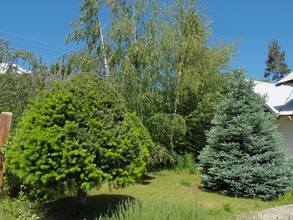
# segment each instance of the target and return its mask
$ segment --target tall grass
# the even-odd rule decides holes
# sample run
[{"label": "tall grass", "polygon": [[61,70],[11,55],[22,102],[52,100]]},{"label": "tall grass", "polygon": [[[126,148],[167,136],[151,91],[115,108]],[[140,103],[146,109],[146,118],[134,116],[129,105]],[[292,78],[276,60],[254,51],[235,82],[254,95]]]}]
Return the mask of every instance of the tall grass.
[{"label": "tall grass", "polygon": [[21,194],[19,198],[12,198],[14,199],[8,198],[1,198],[0,201],[0,219],[3,220],[39,220],[43,219],[43,217],[41,211],[38,206],[37,202],[33,202],[29,201],[26,197]]},{"label": "tall grass", "polygon": [[145,200],[132,202],[128,202],[120,205],[118,212],[110,217],[101,217],[95,219],[108,220],[210,220],[221,219],[225,220],[229,219],[229,209],[228,211],[223,208],[219,209],[209,209],[203,208],[196,202],[191,202],[175,200],[162,201],[150,199]]},{"label": "tall grass", "polygon": [[195,161],[192,155],[190,154],[187,154],[183,155],[178,155],[176,159],[176,163],[175,170],[181,172],[187,172],[193,174],[195,174],[197,171],[197,169]]}]

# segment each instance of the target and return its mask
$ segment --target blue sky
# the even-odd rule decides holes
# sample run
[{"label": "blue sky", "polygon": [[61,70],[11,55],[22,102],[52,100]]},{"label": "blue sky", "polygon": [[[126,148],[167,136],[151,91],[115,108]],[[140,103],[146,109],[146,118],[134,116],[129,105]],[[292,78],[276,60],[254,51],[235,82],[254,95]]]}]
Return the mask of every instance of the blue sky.
[{"label": "blue sky", "polygon": [[[287,0],[199,0],[199,6],[212,21],[212,41],[216,41],[232,42],[239,41],[236,57],[231,61],[231,66],[245,68],[249,76],[260,79],[263,75],[267,53],[267,46],[272,39],[278,40],[282,48],[286,53],[286,59],[289,66],[293,69],[293,30],[290,25],[293,20],[293,0]],[[70,22],[79,15],[79,10],[80,0],[0,0],[1,11],[0,16],[0,37],[10,41],[12,47],[25,49],[34,51],[43,58],[44,62],[51,63],[60,55],[76,48],[75,44],[65,45],[64,41],[65,37],[70,31]]]}]

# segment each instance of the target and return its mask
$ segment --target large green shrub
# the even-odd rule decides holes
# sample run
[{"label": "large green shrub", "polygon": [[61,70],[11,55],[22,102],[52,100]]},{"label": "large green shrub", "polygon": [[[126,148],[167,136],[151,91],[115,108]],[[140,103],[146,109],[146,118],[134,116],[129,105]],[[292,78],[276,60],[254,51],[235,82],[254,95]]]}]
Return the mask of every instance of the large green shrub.
[{"label": "large green shrub", "polygon": [[106,181],[110,181],[117,187],[132,183],[144,173],[148,155],[148,147],[152,147],[152,143],[146,130],[136,116],[127,112],[123,101],[111,85],[92,74],[78,74],[70,79],[55,83],[51,89],[41,92],[34,102],[28,106],[20,122],[19,127],[5,153],[7,169],[21,179],[23,183],[31,189],[33,194],[51,196],[59,192],[73,193],[77,192],[82,196],[90,189]]},{"label": "large green shrub", "polygon": [[264,99],[253,92],[253,83],[245,80],[244,74],[235,73],[229,85],[230,91],[222,97],[217,109],[216,114],[212,122],[213,128],[207,133],[207,145],[201,153],[199,159],[199,169],[201,173],[202,183],[205,188],[214,191],[225,194],[248,197],[259,197],[265,199],[271,199],[277,197],[287,191],[290,186],[290,171],[287,164],[283,149],[279,132],[277,131],[276,120],[273,115],[265,111],[265,103]]}]

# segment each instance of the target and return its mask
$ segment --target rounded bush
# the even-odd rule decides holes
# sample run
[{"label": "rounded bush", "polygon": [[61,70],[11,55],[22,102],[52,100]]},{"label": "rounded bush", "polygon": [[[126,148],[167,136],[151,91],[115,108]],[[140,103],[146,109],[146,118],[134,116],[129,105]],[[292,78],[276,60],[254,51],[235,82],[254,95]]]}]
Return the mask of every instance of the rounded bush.
[{"label": "rounded bush", "polygon": [[33,193],[48,196],[53,195],[57,192],[86,192],[93,187],[98,186],[105,181],[111,181],[117,187],[133,183],[144,173],[148,155],[148,149],[152,144],[149,134],[135,115],[128,113],[120,96],[110,84],[91,74],[78,74],[70,79],[55,83],[51,89],[41,92],[37,98],[28,106],[5,154],[7,169],[19,177],[24,184],[29,186]]}]

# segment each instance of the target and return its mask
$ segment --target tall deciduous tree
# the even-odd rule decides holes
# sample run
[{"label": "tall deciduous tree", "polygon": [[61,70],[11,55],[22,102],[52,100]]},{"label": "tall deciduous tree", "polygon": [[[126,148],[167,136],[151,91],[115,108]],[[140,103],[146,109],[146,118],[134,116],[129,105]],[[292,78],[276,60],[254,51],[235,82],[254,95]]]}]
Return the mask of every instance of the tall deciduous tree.
[{"label": "tall deciduous tree", "polygon": [[[98,1],[84,0],[81,9],[81,15],[70,39],[79,41],[84,39],[90,52],[93,45],[102,45],[99,37],[100,31],[87,30],[95,23],[100,24],[99,17],[102,9],[106,9],[108,16],[107,25],[103,30],[104,42],[108,60],[110,80],[118,84],[127,102],[129,109],[136,111],[146,124],[153,124],[148,120],[152,117],[157,125],[162,114],[175,122],[178,117],[183,118],[188,125],[185,137],[181,139],[182,145],[175,141],[175,134],[168,134],[168,144],[164,144],[168,148],[175,149],[178,153],[191,150],[196,154],[205,143],[205,130],[209,128],[216,98],[221,92],[224,80],[220,73],[226,66],[233,49],[233,45],[225,45],[211,46],[207,43],[209,35],[208,26],[196,10],[196,1],[192,0],[188,1],[177,0],[166,6],[162,2],[154,0],[127,0],[123,1],[113,0]],[[101,57],[103,57],[103,50],[99,49],[92,54],[98,61],[100,66],[104,66]],[[168,129],[168,132],[177,130],[175,129]],[[83,7],[85,5],[93,5],[90,7]],[[88,13],[88,11],[95,11],[95,13]],[[174,127],[174,122],[169,123]],[[167,121],[163,119],[162,123]]]},{"label": "tall deciduous tree", "polygon": [[279,44],[276,40],[272,40],[268,47],[269,51],[268,53],[268,57],[266,61],[266,66],[265,70],[264,77],[273,81],[278,81],[286,76],[291,71],[286,63],[285,58],[285,52],[281,50],[281,48]]},{"label": "tall deciduous tree", "polygon": [[89,52],[96,55],[98,54],[98,61],[100,61],[103,67],[102,71],[96,70],[101,72],[104,78],[108,79],[110,74],[109,63],[111,59],[108,54],[107,46],[105,41],[103,32],[104,27],[102,24],[100,17],[100,11],[103,6],[104,2],[103,0],[84,0],[80,8],[81,16],[73,22],[72,25],[75,29],[67,38],[68,41],[75,41],[79,42],[83,41],[86,42],[87,48]]}]

